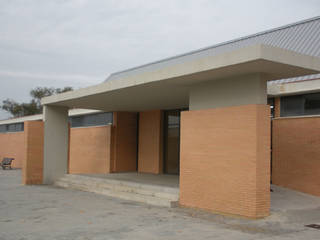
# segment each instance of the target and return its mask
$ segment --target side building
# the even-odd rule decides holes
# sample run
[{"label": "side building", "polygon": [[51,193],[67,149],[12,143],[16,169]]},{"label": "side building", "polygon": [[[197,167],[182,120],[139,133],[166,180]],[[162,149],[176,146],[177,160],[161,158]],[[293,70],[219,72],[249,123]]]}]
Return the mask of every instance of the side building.
[{"label": "side building", "polygon": [[270,82],[268,86],[269,104],[272,105],[273,118],[272,123],[272,169],[271,173],[272,183],[278,185],[318,196],[320,196],[320,101],[320,78],[318,74],[314,76],[304,77],[294,79],[282,80]]},{"label": "side building", "polygon": [[[69,124],[70,128],[69,133],[69,164],[68,168],[70,173],[106,173],[110,171],[107,167],[107,161],[110,161],[110,148],[104,147],[110,144],[111,130],[111,126],[113,122],[113,112],[103,112],[94,110],[76,109],[69,111]],[[42,160],[43,156],[43,114],[28,116],[18,118],[14,118],[0,121],[0,159],[7,157],[14,158],[12,165],[13,168],[25,168],[28,163],[26,161],[27,155],[31,152],[37,155],[36,159]],[[31,166],[35,168],[41,167],[37,171],[41,172],[42,163]]]}]

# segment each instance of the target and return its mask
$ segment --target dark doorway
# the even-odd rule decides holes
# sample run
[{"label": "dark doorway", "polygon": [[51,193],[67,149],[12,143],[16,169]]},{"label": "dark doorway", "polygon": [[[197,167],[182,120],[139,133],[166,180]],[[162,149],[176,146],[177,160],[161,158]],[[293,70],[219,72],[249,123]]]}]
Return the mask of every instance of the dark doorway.
[{"label": "dark doorway", "polygon": [[164,112],[164,167],[164,173],[169,174],[179,174],[180,158],[180,114],[181,110],[169,110]]}]

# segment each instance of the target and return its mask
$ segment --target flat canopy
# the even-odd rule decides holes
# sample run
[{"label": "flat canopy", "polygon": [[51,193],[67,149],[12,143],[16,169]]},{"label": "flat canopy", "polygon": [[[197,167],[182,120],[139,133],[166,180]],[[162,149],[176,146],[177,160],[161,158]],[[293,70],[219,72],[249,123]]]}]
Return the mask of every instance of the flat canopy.
[{"label": "flat canopy", "polygon": [[155,109],[170,109],[188,107],[189,103],[189,90],[194,86],[202,82],[209,81],[215,81],[247,74],[260,73],[264,74],[266,80],[273,80],[300,76],[318,73],[320,72],[320,58],[310,56],[301,54],[288,50],[260,44],[235,50],[223,54],[201,58],[178,64],[165,66],[160,69],[128,76],[115,80],[107,81],[98,85],[85,88],[48,97],[42,99],[42,104],[47,105],[62,106],[70,108],[79,108],[96,109],[106,111],[141,111]]}]

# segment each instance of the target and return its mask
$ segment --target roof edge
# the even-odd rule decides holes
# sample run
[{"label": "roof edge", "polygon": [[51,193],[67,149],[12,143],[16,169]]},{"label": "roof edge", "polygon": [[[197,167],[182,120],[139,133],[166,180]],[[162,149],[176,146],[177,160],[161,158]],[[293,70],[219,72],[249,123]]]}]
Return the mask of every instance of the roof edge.
[{"label": "roof edge", "polygon": [[206,47],[201,48],[181,54],[151,62],[123,70],[115,72],[110,74],[105,81],[106,81],[113,76],[118,74],[127,72],[141,68],[155,64],[164,62],[170,60],[196,53],[210,49],[216,48],[222,46],[232,43],[255,37],[262,35],[280,30],[298,25],[303,24],[320,19],[320,16],[310,18],[306,19],[296,22],[288,24],[278,27],[252,34],[242,37],[216,44]]},{"label": "roof edge", "polygon": [[[35,115],[31,115],[13,118],[6,119],[0,120],[0,125],[10,124],[26,122],[27,121],[34,121],[43,120],[43,114],[33,114]],[[68,116],[77,116],[94,114],[98,113],[102,113],[104,112],[100,110],[86,109],[70,109],[68,113]]]}]

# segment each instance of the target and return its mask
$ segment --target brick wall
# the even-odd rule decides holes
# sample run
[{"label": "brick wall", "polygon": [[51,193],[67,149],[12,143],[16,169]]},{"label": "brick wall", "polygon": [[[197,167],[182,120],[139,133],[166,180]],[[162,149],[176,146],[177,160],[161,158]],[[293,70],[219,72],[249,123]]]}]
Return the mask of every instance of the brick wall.
[{"label": "brick wall", "polygon": [[44,123],[41,121],[27,121],[24,126],[25,132],[25,143],[24,148],[21,148],[21,151],[25,153],[25,157],[23,162],[22,177],[22,184],[42,184],[43,176],[43,153],[44,131]]},{"label": "brick wall", "polygon": [[25,143],[24,144],[25,138],[25,133],[23,132],[10,132],[6,133],[0,133],[0,160],[1,162],[4,157],[11,157],[16,159],[12,162],[12,167],[15,168],[22,168],[22,162],[24,161],[25,157],[25,152],[21,149],[24,149]]},{"label": "brick wall", "polygon": [[70,128],[69,155],[69,174],[86,173],[88,174],[93,173],[110,173],[110,161],[111,139],[111,131],[112,125],[106,126],[85,127],[81,128]]},{"label": "brick wall", "polygon": [[300,117],[298,118],[281,118],[273,120],[272,145],[273,143],[272,164],[272,183],[278,185],[314,195],[320,196],[320,117]]},{"label": "brick wall", "polygon": [[185,111],[181,113],[181,139],[180,162],[180,205],[204,209],[216,212],[238,215],[253,218],[263,217],[269,215],[270,199],[270,110],[268,105],[247,105],[243,106],[231,107],[193,111]]},{"label": "brick wall", "polygon": [[138,171],[144,173],[152,173],[157,174],[162,173],[162,167],[163,163],[162,156],[162,141],[163,143],[162,134],[162,111],[158,110],[152,111],[140,112],[139,119],[139,146]]},{"label": "brick wall", "polygon": [[275,97],[274,100],[274,116],[275,118],[280,117],[280,101],[281,103],[280,97]]},{"label": "brick wall", "polygon": [[136,171],[137,167],[137,113],[127,112],[114,112],[113,115],[112,141],[111,158],[111,166],[112,172],[125,172]]},{"label": "brick wall", "polygon": [[113,125],[108,126],[79,128],[71,128],[70,133],[69,164],[69,173],[100,173],[121,172],[136,171],[137,161],[137,113],[125,112],[113,112]]}]

